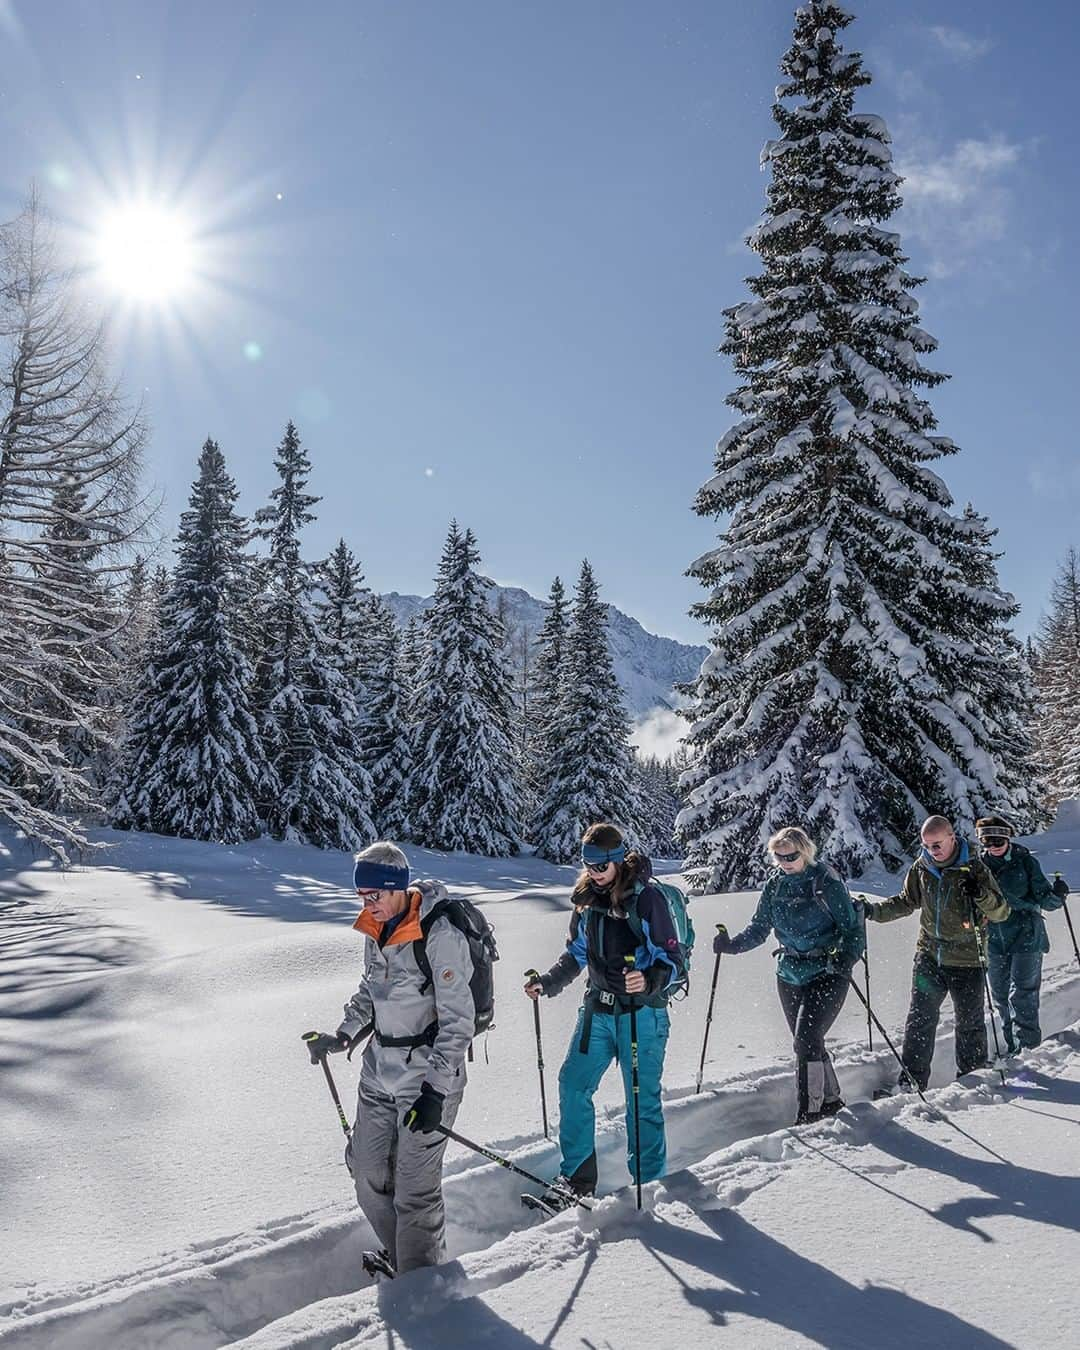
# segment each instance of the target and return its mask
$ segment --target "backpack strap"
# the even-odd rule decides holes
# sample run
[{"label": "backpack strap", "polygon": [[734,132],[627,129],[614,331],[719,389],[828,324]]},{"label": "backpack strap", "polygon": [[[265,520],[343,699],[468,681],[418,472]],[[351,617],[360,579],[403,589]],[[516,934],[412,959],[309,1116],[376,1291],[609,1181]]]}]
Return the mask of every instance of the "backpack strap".
[{"label": "backpack strap", "polygon": [[839,927],[835,916],[832,912],[824,896],[824,887],[826,880],[840,880],[839,874],[826,863],[821,863],[821,872],[815,873],[813,880],[813,898],[827,916],[834,927]]},{"label": "backpack strap", "polygon": [[421,937],[413,941],[413,954],[423,978],[420,993],[426,992],[432,983],[432,972],[426,949],[427,936],[433,924],[438,918],[445,917],[451,922],[453,921],[450,915],[451,901],[449,897],[437,902],[428,913],[420,919]]}]

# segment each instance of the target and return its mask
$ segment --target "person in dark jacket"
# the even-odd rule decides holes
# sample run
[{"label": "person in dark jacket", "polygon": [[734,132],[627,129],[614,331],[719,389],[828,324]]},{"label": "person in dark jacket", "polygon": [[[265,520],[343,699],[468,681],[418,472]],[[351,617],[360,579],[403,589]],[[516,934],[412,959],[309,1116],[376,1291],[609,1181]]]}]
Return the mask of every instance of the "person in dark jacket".
[{"label": "person in dark jacket", "polygon": [[843,881],[832,868],[816,860],[816,846],[804,830],[791,826],[773,835],[767,846],[776,866],[768,877],[750,925],[732,938],[722,927],[713,942],[715,953],[739,954],[760,946],[774,932],[778,941],[777,989],[791,1031],[796,1062],[798,1107],[795,1124],[811,1123],[834,1114],[845,1106],[824,1039],[843,1006],[848,991],[851,969],[864,950],[863,924]]},{"label": "person in dark jacket", "polygon": [[924,822],[921,831],[922,850],[906,874],[900,893],[886,900],[864,905],[867,920],[888,922],[920,911],[920,928],[914,964],[911,996],[902,1051],[903,1070],[897,1087],[907,1091],[912,1081],[922,1090],[928,1085],[941,1006],[947,994],[952,998],[955,1014],[955,1053],[957,1077],[986,1065],[988,1059],[984,987],[984,922],[999,923],[1009,917],[1009,908],[988,868],[943,816],[933,815]]},{"label": "person in dark jacket", "polygon": [[660,1080],[669,1032],[667,993],[686,978],[686,958],[663,893],[651,880],[651,865],[645,856],[627,850],[621,832],[612,824],[591,825],[584,835],[581,854],[583,870],[570,897],[574,906],[565,952],[546,973],[524,985],[528,997],[556,996],[587,968],[589,982],[559,1077],[561,1175],[556,1188],[585,1196],[595,1190],[598,1173],[595,1146],[594,1094],[614,1059],[622,1072],[627,1111],[628,1167],[636,1177],[636,1140],[630,1124],[633,1114],[629,1009],[636,1008],[639,1071],[640,1179],[645,1183],[665,1174],[666,1148]]},{"label": "person in dark jacket", "polygon": [[1031,1048],[1040,1044],[1039,1003],[1043,956],[1050,946],[1042,911],[1059,909],[1063,901],[1054,891],[1030,850],[1012,840],[1013,829],[1003,817],[994,815],[977,820],[976,829],[984,860],[1012,911],[1008,919],[991,927],[988,945],[989,977],[991,992],[1001,1020],[1006,1051],[1013,1055],[1020,1048]]}]

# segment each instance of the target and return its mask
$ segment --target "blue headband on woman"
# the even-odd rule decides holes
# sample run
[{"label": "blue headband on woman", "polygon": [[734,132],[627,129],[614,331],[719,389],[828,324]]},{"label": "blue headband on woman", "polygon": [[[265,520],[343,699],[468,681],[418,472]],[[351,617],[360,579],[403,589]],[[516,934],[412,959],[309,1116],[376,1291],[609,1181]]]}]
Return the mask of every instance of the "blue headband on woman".
[{"label": "blue headband on woman", "polygon": [[400,868],[387,864],[365,859],[359,859],[355,862],[353,878],[355,890],[408,890],[410,875],[408,867]]},{"label": "blue headband on woman", "polygon": [[581,859],[584,864],[599,866],[612,862],[622,862],[626,855],[626,847],[623,842],[614,847],[606,848],[590,843],[583,843],[581,850]]}]

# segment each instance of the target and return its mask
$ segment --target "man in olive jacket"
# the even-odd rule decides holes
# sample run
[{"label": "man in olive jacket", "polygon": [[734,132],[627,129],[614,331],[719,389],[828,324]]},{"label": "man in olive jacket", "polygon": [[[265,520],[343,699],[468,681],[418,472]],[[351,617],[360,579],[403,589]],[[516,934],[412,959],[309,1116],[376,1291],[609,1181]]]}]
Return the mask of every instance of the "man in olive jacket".
[{"label": "man in olive jacket", "polygon": [[985,940],[982,929],[985,921],[1001,923],[1011,912],[986,864],[956,834],[944,816],[930,816],[921,828],[922,851],[907,872],[900,894],[877,904],[865,904],[866,919],[884,923],[920,911],[920,929],[914,962],[912,991],[903,1044],[900,1089],[910,1088],[908,1078],[924,1090],[928,1084],[941,1005],[947,993],[952,998],[955,1016],[955,1056],[958,1076],[985,1065],[988,1058],[984,1005]]}]

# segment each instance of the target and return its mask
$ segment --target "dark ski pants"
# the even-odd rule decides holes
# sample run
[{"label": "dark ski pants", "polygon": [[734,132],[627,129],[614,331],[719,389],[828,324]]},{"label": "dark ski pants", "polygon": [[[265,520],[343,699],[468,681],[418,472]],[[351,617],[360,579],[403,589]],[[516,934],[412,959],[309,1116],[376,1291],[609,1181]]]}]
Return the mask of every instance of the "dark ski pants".
[{"label": "dark ski pants", "polygon": [[1039,1004],[1043,954],[1039,952],[995,953],[991,951],[989,955],[989,978],[992,996],[1001,1020],[1006,1049],[1011,1053],[1019,1046],[1029,1048],[1039,1045],[1042,1039],[1039,1018]]},{"label": "dark ski pants", "polygon": [[925,1090],[928,1085],[941,1006],[947,994],[952,997],[955,1019],[955,1055],[957,1076],[986,1065],[988,1059],[984,993],[984,973],[981,966],[967,967],[941,965],[924,952],[917,952],[914,963],[911,998],[905,1029],[902,1054],[905,1070],[919,1087]]},{"label": "dark ski pants", "polygon": [[793,1036],[793,1048],[797,1063],[798,1113],[800,1118],[819,1113],[825,1103],[840,1101],[840,1089],[830,1057],[825,1047],[825,1037],[839,1014],[850,987],[847,975],[825,974],[803,985],[795,985],[778,978],[777,985],[781,1004]]}]

